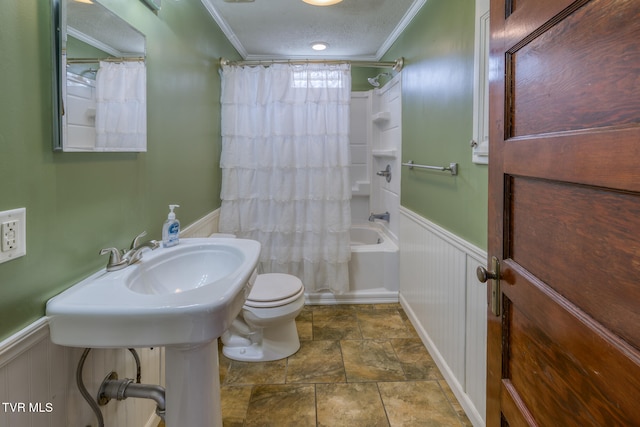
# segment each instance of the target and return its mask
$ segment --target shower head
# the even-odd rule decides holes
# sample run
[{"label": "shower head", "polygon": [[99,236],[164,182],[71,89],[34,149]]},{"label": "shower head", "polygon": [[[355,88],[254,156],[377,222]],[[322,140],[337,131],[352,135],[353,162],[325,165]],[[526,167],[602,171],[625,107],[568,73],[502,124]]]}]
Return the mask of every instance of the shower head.
[{"label": "shower head", "polygon": [[84,70],[79,74],[82,76],[83,76],[87,74],[93,74],[95,78],[95,76],[98,70],[93,68],[89,68],[85,70]]},{"label": "shower head", "polygon": [[379,78],[383,76],[391,76],[391,74],[389,73],[381,73],[374,77],[370,77],[367,79],[369,83],[370,84],[375,87],[379,87],[380,85]]},{"label": "shower head", "polygon": [[367,79],[369,83],[370,84],[375,87],[379,87],[380,85],[379,81],[377,76],[375,77],[370,77]]}]

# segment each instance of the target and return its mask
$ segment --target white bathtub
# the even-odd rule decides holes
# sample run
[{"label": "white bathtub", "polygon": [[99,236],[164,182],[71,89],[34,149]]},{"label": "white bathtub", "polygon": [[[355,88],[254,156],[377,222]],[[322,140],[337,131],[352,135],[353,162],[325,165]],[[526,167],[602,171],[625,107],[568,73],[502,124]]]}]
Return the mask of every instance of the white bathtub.
[{"label": "white bathtub", "polygon": [[378,224],[369,224],[353,225],[351,229],[351,260],[349,264],[349,276],[350,282],[349,291],[339,295],[335,295],[330,292],[306,293],[306,304],[369,304],[398,302],[399,278],[399,248]]}]

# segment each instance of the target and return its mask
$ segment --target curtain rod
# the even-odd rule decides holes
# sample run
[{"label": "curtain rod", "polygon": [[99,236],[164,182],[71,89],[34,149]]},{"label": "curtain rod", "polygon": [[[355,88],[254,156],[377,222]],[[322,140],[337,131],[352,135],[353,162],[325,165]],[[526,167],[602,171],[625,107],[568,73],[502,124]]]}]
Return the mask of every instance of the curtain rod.
[{"label": "curtain rod", "polygon": [[142,57],[121,57],[119,58],[102,58],[104,59],[96,58],[67,58],[66,63],[70,64],[97,63],[101,61],[110,62],[144,62],[146,58]]},{"label": "curtain rod", "polygon": [[391,68],[395,71],[398,72],[402,70],[404,63],[404,58],[401,57],[392,62],[390,61],[385,62],[375,61],[360,61],[338,60],[315,60],[311,59],[301,60],[246,60],[232,61],[225,58],[220,58],[220,65],[223,66],[227,65],[234,66],[252,66],[278,64],[292,64],[296,65],[309,64],[314,64],[318,63],[323,64],[342,64],[346,63],[363,67],[384,68]]}]

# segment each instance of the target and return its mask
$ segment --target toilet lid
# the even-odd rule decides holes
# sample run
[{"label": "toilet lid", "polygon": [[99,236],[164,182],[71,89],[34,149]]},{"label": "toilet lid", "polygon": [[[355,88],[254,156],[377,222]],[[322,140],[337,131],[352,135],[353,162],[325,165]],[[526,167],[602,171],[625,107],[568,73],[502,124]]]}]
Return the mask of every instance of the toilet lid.
[{"label": "toilet lid", "polygon": [[288,274],[272,273],[258,275],[250,293],[245,303],[246,305],[263,307],[268,306],[274,306],[283,305],[284,300],[288,300],[294,297],[298,297],[300,293],[304,291],[303,285],[300,279],[294,276]]}]

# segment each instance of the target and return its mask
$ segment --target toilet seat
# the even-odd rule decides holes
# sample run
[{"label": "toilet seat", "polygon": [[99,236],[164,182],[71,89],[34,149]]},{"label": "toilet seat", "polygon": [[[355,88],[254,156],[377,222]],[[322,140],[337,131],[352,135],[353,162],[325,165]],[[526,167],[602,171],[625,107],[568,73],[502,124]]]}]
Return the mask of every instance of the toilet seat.
[{"label": "toilet seat", "polygon": [[245,306],[256,308],[265,308],[276,307],[288,304],[294,301],[304,293],[304,288],[301,280],[294,276],[286,274],[275,273],[259,274],[245,302]]}]

